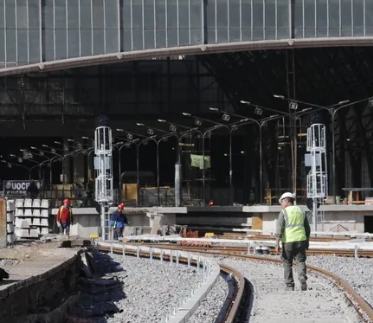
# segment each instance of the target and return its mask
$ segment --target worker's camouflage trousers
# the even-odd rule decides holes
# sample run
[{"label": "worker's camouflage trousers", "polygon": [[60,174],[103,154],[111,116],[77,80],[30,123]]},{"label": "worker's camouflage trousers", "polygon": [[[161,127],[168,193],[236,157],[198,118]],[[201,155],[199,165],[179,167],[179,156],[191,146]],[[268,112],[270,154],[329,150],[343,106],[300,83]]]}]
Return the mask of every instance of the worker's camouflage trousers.
[{"label": "worker's camouflage trousers", "polygon": [[282,257],[284,269],[284,274],[285,284],[290,287],[290,286],[294,286],[293,270],[292,269],[294,259],[296,262],[298,277],[301,284],[306,282],[307,278],[306,271],[306,263],[305,265],[306,257],[306,249],[309,244],[305,241],[297,242],[283,243],[282,253]]}]

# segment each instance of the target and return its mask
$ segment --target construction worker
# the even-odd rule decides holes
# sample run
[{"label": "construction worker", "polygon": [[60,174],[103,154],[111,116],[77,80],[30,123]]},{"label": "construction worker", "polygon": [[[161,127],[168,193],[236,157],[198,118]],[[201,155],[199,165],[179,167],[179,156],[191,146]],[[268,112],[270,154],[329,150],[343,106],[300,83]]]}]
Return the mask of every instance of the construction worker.
[{"label": "construction worker", "polygon": [[282,209],[278,217],[276,232],[277,238],[277,244],[276,248],[278,251],[280,238],[282,242],[282,253],[281,257],[283,262],[284,270],[284,277],[286,286],[286,290],[294,290],[294,285],[293,272],[292,268],[294,258],[297,262],[298,277],[301,285],[301,290],[303,291],[307,290],[306,259],[306,248],[308,250],[310,233],[310,226],[306,215],[299,206],[294,205],[295,195],[287,191],[286,193],[282,194],[279,200]]},{"label": "construction worker", "polygon": [[70,228],[71,223],[72,225],[72,215],[71,204],[69,199],[64,199],[63,204],[58,210],[56,218],[57,224],[60,228],[60,233],[62,233],[69,236]]},{"label": "construction worker", "polygon": [[118,205],[117,210],[112,213],[111,216],[111,223],[114,233],[114,239],[117,240],[121,237],[123,237],[123,233],[124,229],[128,222],[126,215],[124,213],[124,209],[125,205],[123,202]]}]

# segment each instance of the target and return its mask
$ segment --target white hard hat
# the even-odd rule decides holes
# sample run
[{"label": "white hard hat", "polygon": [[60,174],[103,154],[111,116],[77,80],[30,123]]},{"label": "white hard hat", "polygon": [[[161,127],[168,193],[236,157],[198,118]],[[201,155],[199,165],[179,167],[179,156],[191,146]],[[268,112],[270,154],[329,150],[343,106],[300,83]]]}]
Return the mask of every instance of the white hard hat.
[{"label": "white hard hat", "polygon": [[281,201],[285,198],[290,198],[294,200],[295,200],[295,197],[296,195],[290,192],[286,192],[284,193],[283,193],[279,199],[279,203],[281,203]]}]

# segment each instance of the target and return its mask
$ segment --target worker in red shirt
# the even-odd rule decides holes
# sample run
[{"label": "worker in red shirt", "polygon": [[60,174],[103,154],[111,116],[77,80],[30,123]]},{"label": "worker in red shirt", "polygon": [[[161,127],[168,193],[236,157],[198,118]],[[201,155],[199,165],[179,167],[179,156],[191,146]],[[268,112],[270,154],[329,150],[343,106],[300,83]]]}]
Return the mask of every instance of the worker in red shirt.
[{"label": "worker in red shirt", "polygon": [[64,199],[63,204],[58,210],[56,218],[57,224],[60,228],[61,232],[59,233],[63,233],[65,235],[69,235],[70,230],[70,226],[72,223],[72,212],[69,199]]}]

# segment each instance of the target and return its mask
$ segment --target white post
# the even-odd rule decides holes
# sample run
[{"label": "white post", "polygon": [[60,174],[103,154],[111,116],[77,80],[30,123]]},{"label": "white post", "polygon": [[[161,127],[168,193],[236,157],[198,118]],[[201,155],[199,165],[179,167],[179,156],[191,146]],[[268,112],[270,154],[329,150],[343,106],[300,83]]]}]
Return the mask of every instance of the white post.
[{"label": "white post", "polygon": [[[181,180],[182,176],[181,167],[181,163],[179,162],[178,161],[175,165],[175,205],[176,207],[181,206]],[[180,149],[180,147],[176,148],[179,149]]]},{"label": "white post", "polygon": [[324,198],[328,195],[327,166],[325,125],[321,124],[312,124],[307,130],[307,151],[309,152],[310,162],[309,166],[312,168],[307,175],[307,197],[313,199],[312,222],[312,228],[315,233],[317,231],[318,213],[318,201],[322,202]]},{"label": "white post", "polygon": [[112,135],[111,128],[107,126],[100,126],[95,129],[95,152],[94,167],[96,172],[95,185],[95,199],[101,206],[101,231],[103,240],[110,239],[110,233],[106,225],[109,225],[105,208],[105,206],[113,202],[113,180],[112,149]]},{"label": "white post", "polygon": [[106,236],[105,223],[105,208],[104,204],[101,204],[101,213],[100,217],[101,223],[101,232],[102,240],[106,240]]},{"label": "white post", "polygon": [[315,234],[317,230],[317,216],[318,212],[317,207],[317,199],[314,198],[313,201],[312,219],[312,229]]}]

